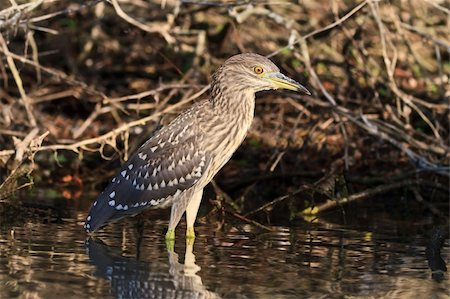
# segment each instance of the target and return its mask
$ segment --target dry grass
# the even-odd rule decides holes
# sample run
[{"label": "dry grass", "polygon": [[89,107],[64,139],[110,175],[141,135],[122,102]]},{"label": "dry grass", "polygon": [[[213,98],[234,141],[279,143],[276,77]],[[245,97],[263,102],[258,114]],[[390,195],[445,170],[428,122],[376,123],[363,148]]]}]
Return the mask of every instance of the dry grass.
[{"label": "dry grass", "polygon": [[[338,163],[343,171],[367,173],[367,168],[374,168],[381,176],[399,171],[414,170],[449,175],[449,101],[450,45],[447,38],[450,27],[450,9],[444,1],[311,1],[207,1],[142,1],[138,0],[78,1],[39,0],[33,2],[10,0],[6,7],[0,7],[0,164],[0,182],[15,173],[20,165],[31,163],[33,169],[66,151],[77,152],[83,168],[83,157],[92,152],[108,160],[114,150],[123,159],[161,123],[165,123],[184,107],[207,92],[210,74],[226,57],[241,52],[257,52],[271,57],[286,73],[302,82],[314,93],[309,99],[291,93],[264,96],[257,108],[256,120],[244,149],[252,153],[252,145],[256,145],[270,162],[257,164],[261,171],[288,171],[300,167],[325,169],[334,173]],[[40,155],[40,162],[35,164],[36,153]]]}]

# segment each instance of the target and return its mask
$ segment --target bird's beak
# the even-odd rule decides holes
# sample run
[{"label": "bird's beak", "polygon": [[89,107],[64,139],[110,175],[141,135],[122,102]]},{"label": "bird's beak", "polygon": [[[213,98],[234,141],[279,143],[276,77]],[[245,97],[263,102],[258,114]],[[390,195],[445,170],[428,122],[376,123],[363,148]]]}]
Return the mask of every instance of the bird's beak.
[{"label": "bird's beak", "polygon": [[267,80],[273,84],[275,88],[280,89],[286,89],[294,91],[302,92],[308,95],[312,95],[311,94],[304,86],[292,79],[279,72],[275,72],[273,73],[269,73],[264,76]]}]

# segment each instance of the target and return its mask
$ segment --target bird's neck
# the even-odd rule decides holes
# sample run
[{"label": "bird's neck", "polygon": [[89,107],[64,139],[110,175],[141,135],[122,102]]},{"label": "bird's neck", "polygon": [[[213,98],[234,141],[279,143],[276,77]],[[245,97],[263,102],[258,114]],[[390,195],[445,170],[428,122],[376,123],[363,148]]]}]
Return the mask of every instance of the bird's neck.
[{"label": "bird's neck", "polygon": [[243,141],[252,122],[254,114],[255,100],[255,96],[254,92],[249,92],[250,89],[242,90],[233,89],[234,86],[227,85],[229,89],[223,87],[219,84],[213,84],[210,99],[212,111],[214,118],[210,123],[210,128],[206,130],[209,133],[207,150],[213,157],[211,169],[207,176],[209,179],[213,177],[231,157],[231,156]]},{"label": "bird's neck", "polygon": [[210,98],[213,108],[216,113],[225,117],[230,117],[230,120],[238,122],[243,122],[249,127],[253,119],[255,104],[255,95],[254,91],[249,89],[235,86],[226,86],[219,83],[213,84]]}]

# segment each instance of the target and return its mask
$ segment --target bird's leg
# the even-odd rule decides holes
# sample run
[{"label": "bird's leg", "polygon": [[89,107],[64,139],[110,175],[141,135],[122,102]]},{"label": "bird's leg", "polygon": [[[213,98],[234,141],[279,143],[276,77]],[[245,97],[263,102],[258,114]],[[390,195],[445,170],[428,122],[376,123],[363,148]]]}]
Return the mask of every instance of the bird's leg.
[{"label": "bird's leg", "polygon": [[175,229],[179,222],[181,218],[182,214],[179,204],[175,203],[172,205],[170,219],[169,223],[168,230],[165,237],[166,240],[174,240],[175,238]]},{"label": "bird's leg", "polygon": [[204,189],[201,190],[196,192],[192,197],[187,206],[186,211],[186,218],[187,226],[186,237],[188,241],[193,239],[195,238],[194,225],[199,207],[202,198],[203,190]]},{"label": "bird's leg", "polygon": [[175,229],[180,220],[182,214],[183,213],[179,211],[180,209],[179,205],[175,203],[175,204],[172,205],[170,218],[169,225],[166,235],[165,234],[166,247],[169,253],[174,251],[175,235]]},{"label": "bird's leg", "polygon": [[172,205],[170,218],[168,230],[165,237],[166,241],[171,241],[175,240],[175,229],[179,222],[186,208],[186,204],[187,200],[186,198],[181,198],[180,200]]}]

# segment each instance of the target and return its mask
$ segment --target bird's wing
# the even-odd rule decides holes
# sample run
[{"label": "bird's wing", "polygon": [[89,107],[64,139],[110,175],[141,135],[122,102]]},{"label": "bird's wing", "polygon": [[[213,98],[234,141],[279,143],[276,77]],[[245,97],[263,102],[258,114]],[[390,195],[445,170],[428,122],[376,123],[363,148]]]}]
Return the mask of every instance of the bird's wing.
[{"label": "bird's wing", "polygon": [[193,127],[187,128],[187,126],[194,126],[192,121],[186,121],[191,125],[183,126],[184,121],[175,120],[171,125],[163,129],[143,145],[125,164],[92,206],[85,223],[86,231],[93,231],[107,223],[129,215],[134,215],[149,207],[155,207],[159,205],[163,205],[166,201],[178,196],[190,189],[203,175],[210,162],[210,157],[207,152],[197,147],[203,137],[201,131]]}]

